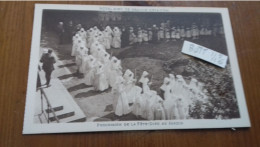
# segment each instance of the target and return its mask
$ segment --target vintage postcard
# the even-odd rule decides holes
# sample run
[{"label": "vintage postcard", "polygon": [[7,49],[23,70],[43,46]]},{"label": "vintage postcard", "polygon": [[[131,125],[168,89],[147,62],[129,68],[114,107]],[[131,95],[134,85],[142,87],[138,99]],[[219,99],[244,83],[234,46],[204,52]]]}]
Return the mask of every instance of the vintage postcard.
[{"label": "vintage postcard", "polygon": [[24,120],[23,134],[83,132],[104,131],[139,130],[188,129],[213,128],[227,128],[250,127],[250,123],[238,64],[229,15],[227,8],[169,7],[104,6],[82,5],[65,5],[35,4],[35,12],[30,61],[26,102]]}]

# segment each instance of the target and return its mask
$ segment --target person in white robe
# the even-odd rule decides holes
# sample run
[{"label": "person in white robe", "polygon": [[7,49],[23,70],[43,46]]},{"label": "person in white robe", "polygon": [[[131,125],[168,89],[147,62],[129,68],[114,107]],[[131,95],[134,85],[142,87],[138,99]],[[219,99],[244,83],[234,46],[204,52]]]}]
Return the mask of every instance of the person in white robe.
[{"label": "person in white robe", "polygon": [[134,92],[135,96],[135,100],[133,106],[133,111],[132,109],[133,114],[137,116],[138,118],[142,116],[145,106],[145,100],[144,102],[145,98],[144,100],[141,93],[142,92],[142,88],[141,88],[137,86],[135,86],[134,90],[135,90]]},{"label": "person in white robe", "polygon": [[111,34],[107,28],[103,31],[104,37],[104,43],[105,49],[110,49],[111,47],[111,37],[112,39]]},{"label": "person in white robe", "polygon": [[155,103],[154,108],[154,120],[166,120],[166,115],[164,105],[163,106],[163,101],[158,101],[160,102]]},{"label": "person in white robe", "polygon": [[106,53],[108,52],[102,51],[104,52],[103,56],[105,56],[101,59],[103,59],[104,71],[107,76],[106,75],[107,78],[108,83],[109,81],[109,77],[111,73],[111,67],[110,54]]},{"label": "person in white robe", "polygon": [[114,84],[116,83],[116,79],[121,76],[122,76],[122,72],[121,61],[120,61],[115,57],[113,56],[110,61],[111,65],[111,70],[109,76],[109,84],[113,89],[116,85]]},{"label": "person in white robe", "polygon": [[131,45],[137,42],[137,38],[135,34],[134,35],[134,31],[133,27],[130,27],[129,30],[129,44]]},{"label": "person in white robe", "polygon": [[86,34],[86,30],[85,32],[84,28],[81,28],[79,32],[80,35],[82,40],[85,41],[87,37]]},{"label": "person in white robe", "polygon": [[164,40],[165,36],[164,35],[164,28],[162,26],[159,28],[158,35],[158,40],[162,40],[160,41]]},{"label": "person in white robe", "polygon": [[[158,94],[157,96],[157,92],[152,90],[148,93],[150,93],[150,98],[146,99],[146,119],[150,120],[154,120],[155,116],[154,117],[155,111],[156,106],[158,106],[157,103],[159,103],[163,101],[161,97]],[[165,118],[165,114],[163,112],[163,114]]]},{"label": "person in white robe", "polygon": [[153,32],[151,28],[148,28],[148,41],[151,41],[153,36]]},{"label": "person in white robe", "polygon": [[98,61],[97,63],[95,75],[94,82],[94,90],[99,91],[103,91],[107,89],[108,89],[109,86],[108,83],[106,75],[104,72],[104,65],[100,62]]},{"label": "person in white robe", "polygon": [[134,102],[135,92],[135,87],[136,79],[134,79],[134,73],[128,69],[127,69],[124,74],[123,77],[125,81],[125,85],[126,93],[129,103],[133,103]]},{"label": "person in white robe", "polygon": [[139,81],[142,85],[143,93],[149,93],[150,92],[150,88],[149,87],[152,83],[148,81],[150,80],[146,77],[149,75],[148,72],[144,71],[142,74],[142,75]]},{"label": "person in white robe", "polygon": [[196,24],[194,22],[191,27],[191,35],[193,40],[195,40],[197,35],[196,32]]},{"label": "person in white robe", "polygon": [[165,114],[167,119],[170,119],[170,115],[171,115],[172,108],[175,102],[173,101],[175,100],[172,93],[171,79],[167,77],[165,77],[164,80],[163,84],[160,88],[164,93],[164,98],[163,105],[165,109]]},{"label": "person in white robe", "polygon": [[149,40],[148,36],[148,32],[145,30],[143,30],[143,39],[144,43],[147,43]]},{"label": "person in white robe", "polygon": [[143,40],[143,33],[140,27],[138,29],[137,36],[137,40],[139,44],[141,44]]},{"label": "person in white robe", "polygon": [[200,26],[200,30],[199,34],[202,36],[204,36],[206,34],[204,25],[202,25]]},{"label": "person in white robe", "polygon": [[76,64],[77,68],[77,73],[81,73],[82,71],[81,66],[82,68],[82,54],[84,47],[85,46],[81,46],[77,48],[75,55],[76,56],[75,59]]},{"label": "person in white robe", "polygon": [[186,119],[187,118],[186,114],[185,110],[186,112],[183,100],[180,98],[178,99],[177,100],[177,107],[179,118],[179,119],[183,120],[181,119]]},{"label": "person in white robe", "polygon": [[174,41],[176,41],[176,30],[174,26],[171,28],[171,39]]},{"label": "person in white robe", "polygon": [[165,28],[165,37],[167,42],[170,40],[171,36],[170,30],[167,28]]},{"label": "person in white robe", "polygon": [[186,37],[186,32],[184,26],[181,26],[180,32],[180,36],[182,40]]},{"label": "person in white robe", "polygon": [[85,72],[84,79],[84,83],[89,86],[94,84],[95,75],[96,67],[95,69],[96,65],[96,59],[91,55],[89,55],[88,58],[87,63],[87,67],[88,67],[86,71]]},{"label": "person in white robe", "polygon": [[113,31],[113,35],[112,46],[114,48],[121,48],[121,34],[122,34],[119,28],[117,27],[115,27]]},{"label": "person in white robe", "polygon": [[97,41],[96,41],[93,43],[92,44],[90,48],[90,54],[94,56],[95,58],[99,58],[100,51],[105,50],[103,45]]},{"label": "person in white robe", "polygon": [[105,47],[104,35],[103,32],[99,31],[98,34],[98,42],[104,46]]},{"label": "person in white robe", "polygon": [[79,36],[79,34],[75,34],[73,37],[72,42],[73,43],[72,46],[71,56],[75,56],[76,51],[78,47],[78,46],[82,46],[81,41],[78,40],[81,40]]},{"label": "person in white robe", "polygon": [[192,34],[190,28],[186,28],[186,36],[188,39],[192,37]]},{"label": "person in white robe", "polygon": [[94,39],[95,33],[93,28],[90,28],[87,35],[87,44],[89,48],[91,47],[94,42]]},{"label": "person in white robe", "polygon": [[116,81],[116,85],[114,97],[115,97],[114,100],[115,101],[117,102],[112,104],[115,104],[115,113],[118,117],[119,116],[125,115],[131,112],[129,107],[128,98],[127,100],[124,84],[124,80],[121,76],[119,77],[118,77]]},{"label": "person in white robe", "polygon": [[185,82],[182,76],[181,75],[177,75],[176,78],[177,78],[176,81],[176,85],[174,89],[175,89],[175,92],[173,93],[174,97],[182,98],[183,96],[183,91],[184,93],[183,89],[183,85],[185,85]]},{"label": "person in white robe", "polygon": [[113,31],[110,26],[106,26],[106,30],[108,31],[108,38],[111,46],[112,42],[112,40],[113,36],[112,38],[113,32]]},{"label": "person in white robe", "polygon": [[172,88],[170,83],[170,79],[167,77],[165,77],[164,80],[163,84],[160,88],[164,93],[164,100],[171,99],[172,95],[172,91],[171,88]]},{"label": "person in white robe", "polygon": [[86,70],[86,66],[87,62],[86,62],[88,58],[88,49],[86,47],[82,47],[84,48],[80,50],[81,60],[82,63],[80,67],[79,71],[84,74]]},{"label": "person in white robe", "polygon": [[102,48],[98,47],[96,53],[96,59],[101,62],[102,62],[102,61],[104,57],[104,52],[107,52]]},{"label": "person in white robe", "polygon": [[177,26],[176,33],[176,37],[177,41],[179,39],[181,39],[180,30],[179,26]]}]

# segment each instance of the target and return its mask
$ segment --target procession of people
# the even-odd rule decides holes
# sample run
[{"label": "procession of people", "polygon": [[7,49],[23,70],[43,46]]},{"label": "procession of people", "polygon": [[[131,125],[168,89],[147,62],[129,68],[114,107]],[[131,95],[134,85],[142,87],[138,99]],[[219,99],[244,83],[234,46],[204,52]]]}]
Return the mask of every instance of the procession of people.
[{"label": "procession of people", "polygon": [[[86,30],[84,28],[80,28],[77,33],[73,36],[71,56],[75,57],[75,61],[77,66],[77,72],[83,74],[84,76],[83,80],[85,84],[93,86],[96,91],[102,92],[110,88],[113,95],[113,111],[118,116],[128,115],[131,112],[138,117],[149,120],[161,120],[184,119],[189,119],[189,108],[197,101],[206,101],[207,97],[204,92],[204,87],[202,83],[193,78],[191,79],[189,83],[180,75],[169,74],[169,77],[164,78],[163,84],[160,88],[164,93],[162,98],[156,91],[150,89],[150,85],[153,84],[149,78],[149,73],[144,70],[140,79],[136,79],[136,73],[127,68],[123,73],[121,62],[117,57],[111,55],[106,51],[112,48],[118,49],[121,48],[122,37],[124,40],[124,46],[136,43],[141,43],[151,41],[157,42],[162,40],[169,41],[173,39],[179,39],[187,37],[197,39],[201,31],[193,24],[192,32],[188,30],[185,32],[184,27],[178,28],[171,27],[173,32],[166,32],[162,25],[159,31],[155,24],[152,29],[148,28],[148,31],[142,30],[139,26],[137,34],[134,33],[134,28],[130,27],[129,29],[128,36],[124,36],[122,33],[127,30],[122,30],[118,27],[111,28],[110,26],[107,26],[102,30],[95,26]],[[204,31],[205,35],[210,33]],[[137,85],[141,83],[141,87]]]},{"label": "procession of people", "polygon": [[[85,31],[81,24],[76,25],[73,31],[72,21],[70,21],[68,25],[64,26],[64,22],[59,22],[57,29],[60,39],[60,43],[64,43],[64,40],[71,37],[79,32],[82,32],[81,35],[85,35],[86,38],[90,38],[90,35],[97,30],[100,31],[100,34],[96,34],[103,36],[103,44],[105,44],[106,49],[124,47],[128,45],[146,43],[156,43],[162,41],[175,41],[187,39],[190,40],[194,40],[205,37],[210,36],[223,36],[224,32],[223,25],[216,22],[212,24],[204,23],[199,24],[194,22],[190,24],[178,24],[167,20],[167,21],[151,25],[146,24],[142,25],[123,25],[117,26],[113,25],[113,27],[105,26],[99,27],[95,26]],[[120,46],[114,43],[120,41]],[[87,40],[90,41],[92,40]],[[121,42],[122,39],[122,44]],[[72,41],[67,41],[70,42]]]}]

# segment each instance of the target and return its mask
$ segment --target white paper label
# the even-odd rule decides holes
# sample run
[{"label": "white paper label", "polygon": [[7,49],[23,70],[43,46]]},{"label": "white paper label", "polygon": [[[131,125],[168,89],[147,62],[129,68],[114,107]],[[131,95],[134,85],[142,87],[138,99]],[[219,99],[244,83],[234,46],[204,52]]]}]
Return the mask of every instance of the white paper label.
[{"label": "white paper label", "polygon": [[184,43],[182,49],[182,53],[190,55],[201,59],[223,68],[225,68],[227,61],[228,57],[225,55],[217,52],[205,47],[199,45],[188,41],[184,41]]}]

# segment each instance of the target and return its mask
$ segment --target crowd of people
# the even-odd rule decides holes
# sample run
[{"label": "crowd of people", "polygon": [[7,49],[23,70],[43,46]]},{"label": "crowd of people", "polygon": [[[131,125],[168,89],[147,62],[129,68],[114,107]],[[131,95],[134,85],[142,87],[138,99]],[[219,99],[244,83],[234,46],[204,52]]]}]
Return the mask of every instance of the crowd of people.
[{"label": "crowd of people", "polygon": [[[58,29],[61,44],[65,38],[72,38],[73,34],[77,34],[79,32],[83,32],[79,34],[86,36],[84,38],[93,38],[89,36],[91,36],[96,29],[100,33],[95,35],[101,35],[100,39],[104,38],[103,42],[101,39],[102,44],[105,44],[107,49],[109,49],[111,45],[114,48],[118,48],[123,47],[137,43],[141,44],[142,43],[146,43],[150,42],[155,43],[159,41],[174,41],[187,39],[193,40],[198,39],[205,36],[214,36],[223,35],[224,33],[223,25],[218,23],[214,23],[213,25],[209,25],[201,24],[199,27],[195,22],[189,25],[172,25],[169,20],[158,25],[154,24],[151,26],[144,25],[143,27],[139,26],[127,26],[115,27],[112,31],[111,27],[107,26],[106,28],[100,27],[104,31],[100,31],[96,26],[85,31],[81,24],[79,24],[73,27],[72,20],[66,28],[63,23],[64,22],[59,22]],[[111,43],[112,39],[118,40],[119,46],[114,44],[107,44],[109,38]],[[88,42],[92,42],[90,39]]]},{"label": "crowd of people", "polygon": [[[195,79],[190,79],[189,85],[181,75],[177,75],[169,74],[169,77],[165,77],[163,84],[160,88],[164,93],[163,97],[159,96],[156,91],[150,89],[150,85],[152,84],[148,77],[149,73],[144,70],[140,79],[135,79],[136,73],[127,68],[124,72],[121,66],[121,61],[107,52],[111,47],[116,48],[121,48],[121,43],[122,31],[117,27],[112,28],[107,25],[104,30],[101,30],[97,27],[90,28],[85,31],[82,27],[73,37],[73,42],[71,56],[75,57],[78,72],[84,74],[84,84],[93,86],[96,91],[103,92],[111,87],[113,96],[113,109],[116,115],[120,116],[132,113],[138,117],[149,120],[154,120],[189,119],[189,109],[197,100],[206,101],[207,97],[204,93],[204,87],[203,83],[199,82]],[[154,35],[143,38],[143,37],[148,35],[139,35],[145,31],[138,29],[138,35],[133,39],[139,42],[153,40],[155,36]],[[134,36],[129,30],[129,44],[134,42],[130,35]],[[162,39],[162,34],[156,36],[156,40]],[[143,86],[138,86],[139,83]],[[164,38],[168,39],[169,36]],[[129,105],[131,102],[133,105]]]}]

